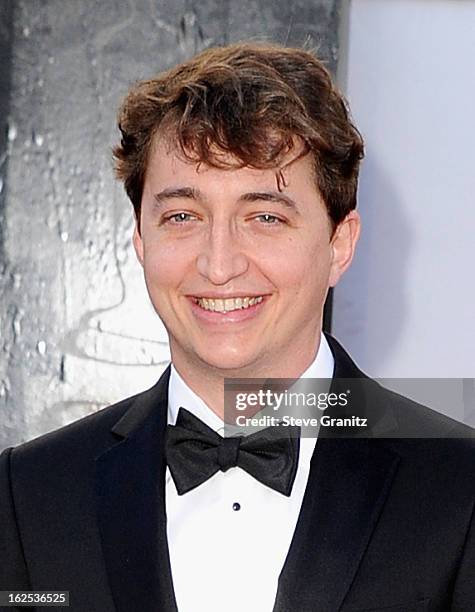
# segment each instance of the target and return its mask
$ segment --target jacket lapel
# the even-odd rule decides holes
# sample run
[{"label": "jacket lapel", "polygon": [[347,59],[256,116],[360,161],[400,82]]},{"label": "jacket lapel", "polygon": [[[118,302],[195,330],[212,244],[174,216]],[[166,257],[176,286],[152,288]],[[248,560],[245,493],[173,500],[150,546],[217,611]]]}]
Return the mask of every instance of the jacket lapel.
[{"label": "jacket lapel", "polygon": [[[335,438],[332,432],[320,433],[311,464],[309,478],[293,540],[280,577],[274,612],[286,612],[290,610],[306,611],[335,612],[341,608],[368,544],[389,491],[399,462],[399,456],[385,446],[384,440],[371,440],[364,438]],[[334,387],[340,379],[361,379],[365,378],[339,344],[333,338],[327,337],[335,359]],[[368,408],[368,399],[361,395],[359,409]],[[359,389],[356,384],[352,389]]]},{"label": "jacket lapel", "polygon": [[294,537],[279,580],[279,585],[274,612],[286,612],[290,610],[332,612],[339,610],[348,591],[368,543],[389,490],[398,464],[398,456],[382,447],[379,442],[360,439],[322,439],[318,440],[312,461],[309,479]]},{"label": "jacket lapel", "polygon": [[167,397],[169,373],[168,368],[155,387],[137,397],[131,407],[112,430],[119,442],[96,459],[96,486],[98,518],[104,556],[113,597],[118,612],[142,612],[146,610],[159,610],[165,612],[177,612],[173,588],[167,541],[165,503],[165,460],[163,452],[163,442],[167,420]]}]

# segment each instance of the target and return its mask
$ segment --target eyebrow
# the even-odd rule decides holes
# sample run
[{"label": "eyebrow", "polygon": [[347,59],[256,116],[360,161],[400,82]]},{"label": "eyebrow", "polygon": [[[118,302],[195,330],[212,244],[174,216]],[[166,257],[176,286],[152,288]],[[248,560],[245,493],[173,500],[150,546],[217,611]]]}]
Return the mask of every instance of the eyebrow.
[{"label": "eyebrow", "polygon": [[244,194],[239,198],[240,201],[249,202],[261,201],[272,202],[282,204],[287,207],[295,211],[297,210],[297,206],[294,200],[287,196],[282,193],[275,192],[271,191],[269,192],[252,192]]},{"label": "eyebrow", "polygon": [[153,196],[157,204],[162,204],[165,200],[174,199],[190,199],[196,200],[204,198],[202,193],[198,190],[194,188],[190,187],[171,187],[163,190]]},{"label": "eyebrow", "polygon": [[[294,200],[280,192],[266,191],[264,192],[249,192],[244,194],[239,197],[239,201],[244,202],[253,202],[260,201],[271,202],[283,205],[297,212],[298,208]],[[165,189],[154,195],[154,199],[158,205],[163,204],[165,200],[176,199],[206,200],[204,194],[197,189],[192,187],[171,187]]]}]

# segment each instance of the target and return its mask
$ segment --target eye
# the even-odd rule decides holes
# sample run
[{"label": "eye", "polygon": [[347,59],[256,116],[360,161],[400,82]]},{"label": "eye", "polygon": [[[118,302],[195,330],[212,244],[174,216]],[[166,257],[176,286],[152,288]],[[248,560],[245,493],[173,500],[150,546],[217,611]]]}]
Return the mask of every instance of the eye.
[{"label": "eye", "polygon": [[195,216],[189,213],[183,212],[179,212],[168,216],[165,219],[166,222],[170,222],[173,224],[183,224],[192,220],[196,217]]},{"label": "eye", "polygon": [[254,217],[259,220],[264,224],[272,225],[276,225],[284,223],[284,221],[280,218],[272,214],[268,213],[264,213]]}]

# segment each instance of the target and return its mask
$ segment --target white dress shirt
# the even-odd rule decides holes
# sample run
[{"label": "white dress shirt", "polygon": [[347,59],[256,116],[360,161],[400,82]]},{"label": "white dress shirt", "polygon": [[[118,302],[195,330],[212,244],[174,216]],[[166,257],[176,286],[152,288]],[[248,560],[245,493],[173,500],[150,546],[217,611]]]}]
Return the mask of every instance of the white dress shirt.
[{"label": "white dress shirt", "polygon": [[[175,595],[179,612],[271,612],[275,602],[279,575],[286,559],[301,507],[310,469],[310,462],[317,438],[301,438],[298,467],[290,498],[262,484],[239,467],[232,468],[225,472],[220,471],[203,484],[179,497],[168,467],[166,475],[166,503],[168,544]],[[223,432],[223,422],[186,384],[172,365],[169,386],[168,423],[175,424],[179,408],[184,407],[218,433]],[[323,333],[318,352],[313,362],[301,378],[332,378],[334,366],[333,356]]]}]

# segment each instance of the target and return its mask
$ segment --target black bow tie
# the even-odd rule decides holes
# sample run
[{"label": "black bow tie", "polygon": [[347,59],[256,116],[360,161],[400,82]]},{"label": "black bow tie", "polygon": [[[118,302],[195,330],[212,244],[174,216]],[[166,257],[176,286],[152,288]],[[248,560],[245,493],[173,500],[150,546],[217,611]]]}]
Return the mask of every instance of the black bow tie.
[{"label": "black bow tie", "polygon": [[166,456],[168,465],[179,495],[186,493],[203,483],[220,470],[224,472],[232,467],[239,466],[262,483],[285,495],[290,496],[298,465],[299,447],[299,427],[286,427],[282,426],[270,427],[249,435],[223,438],[200,420],[184,408],[180,408],[175,426],[168,425],[166,435]]}]

